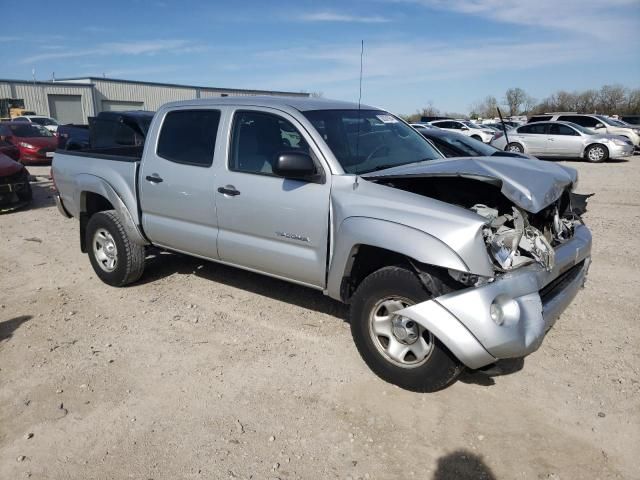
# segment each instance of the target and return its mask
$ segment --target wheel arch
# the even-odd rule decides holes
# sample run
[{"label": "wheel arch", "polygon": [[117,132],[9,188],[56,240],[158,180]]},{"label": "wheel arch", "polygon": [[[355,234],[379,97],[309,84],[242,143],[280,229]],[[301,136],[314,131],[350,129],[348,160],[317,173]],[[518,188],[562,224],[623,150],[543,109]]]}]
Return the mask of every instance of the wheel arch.
[{"label": "wheel arch", "polygon": [[74,203],[79,206],[80,235],[80,245],[82,253],[86,253],[85,234],[87,224],[92,215],[99,212],[109,210],[115,210],[123,223],[127,234],[132,242],[141,245],[150,244],[134,221],[130,211],[115,190],[103,179],[93,175],[84,174],[77,177],[75,182],[82,187],[77,189],[77,197]]},{"label": "wheel arch", "polygon": [[459,255],[442,241],[422,231],[400,224],[388,221],[365,217],[351,217],[344,220],[339,229],[329,269],[326,293],[333,298],[346,302],[360,282],[370,273],[384,266],[404,263],[416,270],[416,265],[427,265],[439,268],[470,272],[469,267]]}]

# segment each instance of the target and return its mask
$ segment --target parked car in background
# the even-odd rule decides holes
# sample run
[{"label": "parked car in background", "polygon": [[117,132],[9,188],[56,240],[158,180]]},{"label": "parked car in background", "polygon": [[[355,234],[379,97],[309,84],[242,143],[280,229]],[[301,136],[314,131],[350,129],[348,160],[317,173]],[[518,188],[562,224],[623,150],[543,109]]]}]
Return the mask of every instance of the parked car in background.
[{"label": "parked car in background", "polygon": [[632,115],[625,115],[620,117],[621,120],[633,126],[638,127],[640,126],[640,115],[636,114]]},{"label": "parked car in background", "polygon": [[517,157],[526,158],[530,157],[523,153],[505,151],[467,136],[454,132],[435,128],[419,131],[422,135],[433,143],[436,148],[446,157],[487,156]]},{"label": "parked car in background", "polygon": [[20,158],[20,152],[19,148],[5,139],[6,137],[1,135],[2,128],[0,126],[0,153],[5,155],[18,162]]},{"label": "parked car in background", "polygon": [[0,212],[5,212],[19,207],[32,200],[32,192],[30,184],[30,176],[28,171],[25,166],[4,154],[0,153]]},{"label": "parked car in background", "polygon": [[635,127],[627,124],[619,120],[602,115],[592,114],[564,113],[551,113],[542,115],[534,115],[529,119],[529,123],[541,121],[556,121],[569,122],[590,129],[599,134],[621,135],[629,139],[636,149],[640,146],[640,127]]},{"label": "parked car in background", "polygon": [[36,124],[24,122],[8,122],[0,124],[0,136],[14,145],[20,150],[20,161],[24,164],[50,162],[57,147],[58,141],[52,132],[41,126]]},{"label": "parked car in background", "polygon": [[509,144],[504,134],[500,134],[490,143],[495,147],[503,150],[534,155],[538,157],[559,158],[581,158],[594,163],[605,161],[609,158],[622,158],[633,154],[634,147],[629,139],[615,135],[599,134],[589,129],[570,122],[554,121],[556,122],[541,122],[529,123],[508,132]]},{"label": "parked car in background", "polygon": [[494,136],[495,132],[491,129],[482,127],[470,121],[462,120],[436,120],[429,123],[442,129],[455,131],[467,136],[474,138],[485,143],[489,143]]},{"label": "parked car in background", "polygon": [[504,131],[506,127],[507,132],[516,127],[514,127],[506,123],[504,125],[501,123],[486,123],[488,124],[483,124],[482,127],[486,127],[494,129],[500,131],[504,132]]},{"label": "parked car in background", "polygon": [[[58,191],[55,200],[62,215],[79,219],[80,247],[87,254],[97,276],[108,285],[120,287],[137,281],[144,272],[146,247],[153,245],[261,273],[320,290],[332,298],[350,304],[350,326],[354,341],[365,362],[383,379],[413,391],[434,391],[448,386],[467,367],[478,369],[502,358],[524,357],[539,347],[545,335],[584,284],[590,262],[591,234],[580,218],[575,187],[578,173],[572,168],[531,159],[490,157],[446,159],[418,132],[389,112],[358,104],[311,98],[273,97],[232,97],[188,100],[166,104],[155,115],[146,136],[146,147],[55,152],[52,172]],[[118,296],[112,290],[102,289],[105,295]]]},{"label": "parked car in background", "polygon": [[58,144],[58,149],[74,149],[78,150],[88,148],[90,144],[89,133],[89,126],[80,124],[68,124],[64,125],[60,125],[57,130]]},{"label": "parked car in background", "polygon": [[434,130],[439,128],[437,127],[427,123],[411,123],[410,125],[414,128],[419,131],[426,130]]},{"label": "parked car in background", "polygon": [[33,115],[24,115],[13,118],[13,122],[24,122],[36,124],[44,127],[49,130],[53,132],[57,131],[59,125],[57,121],[53,118],[45,116]]}]

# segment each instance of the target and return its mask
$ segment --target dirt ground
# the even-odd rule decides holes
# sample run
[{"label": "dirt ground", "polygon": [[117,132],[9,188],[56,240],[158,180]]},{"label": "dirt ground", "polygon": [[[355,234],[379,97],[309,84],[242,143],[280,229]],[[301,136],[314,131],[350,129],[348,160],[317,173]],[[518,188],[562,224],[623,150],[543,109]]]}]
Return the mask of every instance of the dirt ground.
[{"label": "dirt ground", "polygon": [[593,264],[586,287],[548,335],[540,350],[522,362],[510,362],[510,374],[493,377],[469,372],[450,388],[435,394],[415,394],[382,382],[363,364],[351,340],[345,308],[320,293],[250,273],[178,255],[164,254],[151,260],[140,283],[119,290],[102,284],[92,271],[88,258],[79,251],[77,222],[60,217],[51,198],[47,167],[32,168],[36,201],[30,208],[0,216],[0,478],[75,479],[317,479],[321,478],[412,479],[640,479],[640,274],[640,155],[626,161],[596,165],[566,162],[580,171],[580,192],[595,192],[586,219],[594,234]]}]

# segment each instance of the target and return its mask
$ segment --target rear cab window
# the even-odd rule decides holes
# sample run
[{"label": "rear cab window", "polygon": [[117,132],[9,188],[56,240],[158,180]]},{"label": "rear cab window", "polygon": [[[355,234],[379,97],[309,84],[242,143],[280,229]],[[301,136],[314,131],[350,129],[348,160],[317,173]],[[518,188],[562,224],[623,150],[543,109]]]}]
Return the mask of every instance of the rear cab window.
[{"label": "rear cab window", "polygon": [[175,110],[166,114],[161,128],[156,151],[158,156],[172,162],[201,167],[210,167],[213,162],[217,133],[221,114],[219,110],[212,110],[197,109],[193,110]]}]

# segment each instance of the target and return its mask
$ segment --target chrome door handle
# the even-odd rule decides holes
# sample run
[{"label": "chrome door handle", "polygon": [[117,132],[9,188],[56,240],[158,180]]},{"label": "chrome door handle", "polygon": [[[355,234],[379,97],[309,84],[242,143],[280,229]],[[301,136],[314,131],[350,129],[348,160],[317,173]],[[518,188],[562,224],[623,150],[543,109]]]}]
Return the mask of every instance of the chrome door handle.
[{"label": "chrome door handle", "polygon": [[225,186],[227,187],[220,187],[217,189],[219,193],[230,196],[235,196],[240,195],[240,191],[236,190],[234,186],[230,185]]},{"label": "chrome door handle", "polygon": [[152,183],[159,183],[163,182],[163,179],[156,174],[150,176],[146,176],[146,180]]}]

